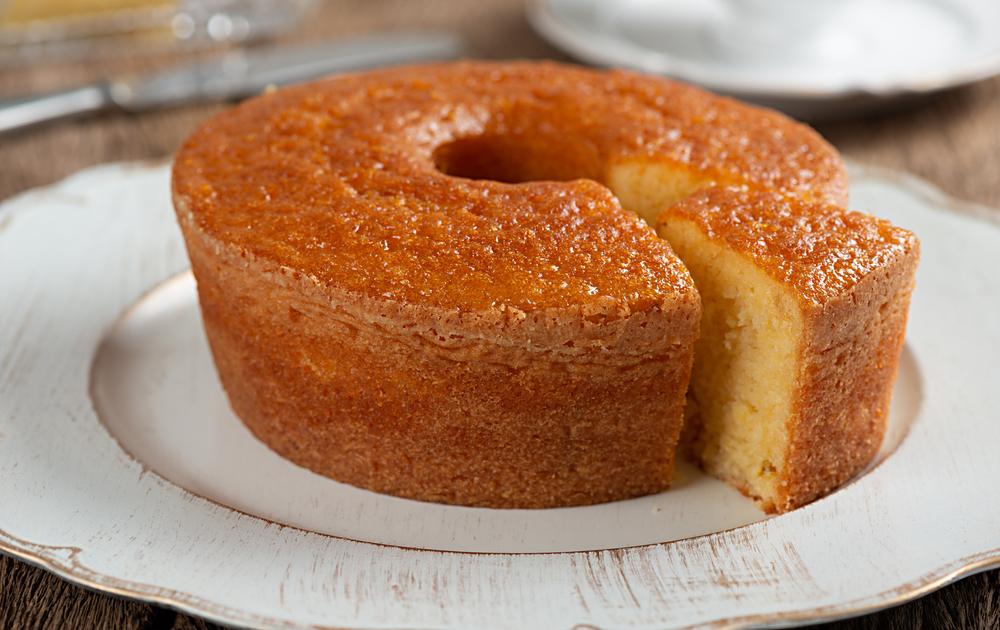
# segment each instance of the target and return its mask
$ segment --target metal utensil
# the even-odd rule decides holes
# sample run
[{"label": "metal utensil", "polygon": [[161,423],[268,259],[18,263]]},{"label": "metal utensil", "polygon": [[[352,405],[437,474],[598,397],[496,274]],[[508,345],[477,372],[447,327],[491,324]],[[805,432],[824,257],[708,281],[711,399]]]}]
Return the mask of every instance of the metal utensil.
[{"label": "metal utensil", "polygon": [[356,70],[411,61],[454,58],[462,54],[462,43],[453,35],[437,33],[415,33],[388,35],[315,46],[229,52],[217,58],[139,77],[95,83],[61,91],[0,102],[0,134],[42,123],[112,109],[135,112],[187,102],[222,100],[249,96],[260,92],[270,85],[285,85],[333,73]]}]

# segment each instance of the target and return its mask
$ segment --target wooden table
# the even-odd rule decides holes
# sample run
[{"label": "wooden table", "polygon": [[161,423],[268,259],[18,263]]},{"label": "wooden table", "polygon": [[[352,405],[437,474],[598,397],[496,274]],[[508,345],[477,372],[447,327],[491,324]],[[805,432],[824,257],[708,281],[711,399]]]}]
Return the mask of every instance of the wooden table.
[{"label": "wooden table", "polygon": [[[851,159],[905,170],[923,177],[955,197],[1000,207],[1000,82],[999,78],[925,99],[908,110],[872,118],[821,125],[819,130]],[[51,183],[79,169],[102,162],[168,157],[197,123],[222,106],[208,104],[136,115],[110,114],[85,120],[59,123],[0,140],[0,199],[34,186]],[[535,57],[566,58],[534,35],[524,19],[521,3],[513,0],[479,0],[473,3],[444,0],[348,0],[323,3],[301,30],[284,39],[298,41],[350,36],[375,31],[433,28],[461,31],[467,38],[473,55],[481,57]],[[0,556],[0,628],[201,628],[211,625],[199,619],[150,605],[87,591],[13,559]],[[831,625],[842,628],[1000,628],[1000,571],[992,571],[965,579],[920,600],[884,612]],[[0,72],[0,98],[37,90],[53,89],[93,78],[149,69],[179,61],[177,56],[138,56],[133,59],[53,63]]]}]

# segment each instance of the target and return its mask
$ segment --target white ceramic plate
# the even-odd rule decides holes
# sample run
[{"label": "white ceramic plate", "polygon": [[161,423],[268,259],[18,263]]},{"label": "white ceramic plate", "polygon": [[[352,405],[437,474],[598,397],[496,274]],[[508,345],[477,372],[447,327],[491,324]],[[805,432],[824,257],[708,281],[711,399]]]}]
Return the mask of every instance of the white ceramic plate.
[{"label": "white ceramic plate", "polygon": [[803,509],[768,520],[732,490],[685,467],[675,491],[601,506],[541,511],[501,511],[440,506],[380,496],[317,477],[274,456],[247,434],[225,404],[205,348],[184,251],[168,200],[168,167],[121,164],[89,169],[54,186],[20,195],[0,208],[0,548],[91,587],[166,604],[227,623],[261,626],[425,627],[738,626],[834,618],[899,603],[967,573],[1000,564],[1000,521],[996,353],[1000,343],[996,270],[1000,268],[1000,231],[982,209],[950,202],[918,181],[890,173],[853,167],[853,206],[876,212],[914,230],[923,241],[923,257],[883,460],[843,489]]},{"label": "white ceramic plate", "polygon": [[610,67],[624,67],[676,77],[717,91],[785,111],[796,117],[815,120],[848,116],[888,107],[912,97],[976,81],[1000,73],[1000,4],[994,0],[753,0],[623,0],[617,3],[600,0],[535,0],[529,4],[529,19],[537,31],[554,45],[587,62]]}]

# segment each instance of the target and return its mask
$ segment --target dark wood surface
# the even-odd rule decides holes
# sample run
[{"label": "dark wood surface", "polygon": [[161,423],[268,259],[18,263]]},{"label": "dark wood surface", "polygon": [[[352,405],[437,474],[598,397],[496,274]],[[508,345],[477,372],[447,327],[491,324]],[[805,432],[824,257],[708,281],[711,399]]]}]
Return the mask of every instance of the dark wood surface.
[{"label": "dark wood surface", "polygon": [[[957,198],[1000,207],[1000,77],[924,99],[905,110],[870,118],[819,125],[819,130],[852,160],[892,167],[919,175]],[[84,120],[64,122],[0,139],[0,198],[57,180],[84,167],[109,161],[168,157],[195,125],[221,105],[198,105],[137,115],[109,114]],[[530,31],[518,0],[452,1],[448,0],[359,0],[323,3],[302,29],[284,39],[291,41],[310,41],[364,34],[373,31],[437,28],[459,31],[467,37],[472,55],[483,57],[546,57],[566,59]],[[197,618],[147,604],[88,591],[21,562],[0,555],[0,628],[63,628],[188,629],[214,627]],[[832,628],[955,628],[1000,629],[1000,571],[991,571],[964,579],[914,602],[868,616],[828,625]],[[0,98],[33,91],[63,87],[86,80],[158,67],[193,57],[189,55],[149,56],[138,54],[128,59],[33,64],[29,67],[0,69]]]}]

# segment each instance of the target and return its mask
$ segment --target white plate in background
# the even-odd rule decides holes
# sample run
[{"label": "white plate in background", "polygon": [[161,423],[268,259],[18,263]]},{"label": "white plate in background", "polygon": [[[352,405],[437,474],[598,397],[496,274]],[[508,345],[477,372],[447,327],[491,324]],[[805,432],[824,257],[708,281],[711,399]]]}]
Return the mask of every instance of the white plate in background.
[{"label": "white plate in background", "polygon": [[973,82],[1000,73],[1000,2],[991,0],[723,0],[534,0],[528,7],[529,20],[541,35],[572,56],[596,65],[627,68],[670,76],[811,120],[843,117],[886,108],[920,95]]}]

